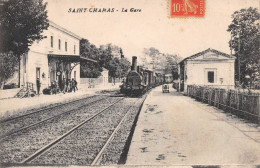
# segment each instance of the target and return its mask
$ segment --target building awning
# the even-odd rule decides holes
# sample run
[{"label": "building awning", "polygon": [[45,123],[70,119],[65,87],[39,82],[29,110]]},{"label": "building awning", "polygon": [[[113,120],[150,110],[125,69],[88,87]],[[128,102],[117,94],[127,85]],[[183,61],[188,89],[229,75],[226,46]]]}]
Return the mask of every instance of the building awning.
[{"label": "building awning", "polygon": [[79,62],[80,58],[80,56],[78,55],[69,55],[55,54],[48,54],[48,58],[54,58],[60,60],[72,62]]},{"label": "building awning", "polygon": [[80,56],[80,61],[85,61],[97,63],[97,61],[92,59]]},{"label": "building awning", "polygon": [[56,59],[68,61],[73,62],[79,62],[84,61],[97,63],[97,61],[89,58],[78,56],[80,55],[70,55],[54,54],[48,54],[48,58],[56,58]]}]

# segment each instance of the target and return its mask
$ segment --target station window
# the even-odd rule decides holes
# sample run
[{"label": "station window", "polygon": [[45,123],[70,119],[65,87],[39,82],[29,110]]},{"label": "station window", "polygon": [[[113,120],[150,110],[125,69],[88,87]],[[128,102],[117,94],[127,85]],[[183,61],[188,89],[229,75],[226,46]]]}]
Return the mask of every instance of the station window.
[{"label": "station window", "polygon": [[67,51],[67,42],[65,42],[65,51]]},{"label": "station window", "polygon": [[214,83],[214,71],[208,71],[208,83]]},{"label": "station window", "polygon": [[51,36],[51,46],[53,49],[53,36]]},{"label": "station window", "polygon": [[61,40],[59,38],[58,43],[58,47],[60,51],[61,48]]}]

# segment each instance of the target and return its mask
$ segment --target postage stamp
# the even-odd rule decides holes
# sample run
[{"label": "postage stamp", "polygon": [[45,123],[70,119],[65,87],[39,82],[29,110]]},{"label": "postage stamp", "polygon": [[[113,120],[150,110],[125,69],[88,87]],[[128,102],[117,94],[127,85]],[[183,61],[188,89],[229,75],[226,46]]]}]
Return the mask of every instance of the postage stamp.
[{"label": "postage stamp", "polygon": [[205,0],[170,0],[170,16],[173,17],[181,17],[179,16],[187,17],[191,17],[189,16],[196,17],[203,17],[205,14]]}]

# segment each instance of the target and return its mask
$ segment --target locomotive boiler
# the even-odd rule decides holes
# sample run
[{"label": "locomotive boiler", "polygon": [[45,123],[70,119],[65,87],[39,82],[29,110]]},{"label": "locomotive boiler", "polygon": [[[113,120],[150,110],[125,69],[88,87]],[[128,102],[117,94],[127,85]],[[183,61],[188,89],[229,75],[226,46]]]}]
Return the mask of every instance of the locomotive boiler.
[{"label": "locomotive boiler", "polygon": [[131,70],[127,75],[126,80],[120,87],[120,92],[127,95],[138,95],[144,93],[146,89],[146,85],[143,82],[143,77],[142,73],[138,72],[137,67],[137,58],[138,57],[134,56],[132,58],[132,63]]},{"label": "locomotive boiler", "polygon": [[131,71],[127,74],[126,79],[126,80],[120,87],[120,92],[126,95],[131,96],[135,96],[140,95],[144,93],[148,90],[152,88],[162,84],[164,80],[163,79],[163,75],[159,73],[157,73],[153,71],[143,67],[137,66],[137,57],[135,56],[132,57],[132,62]]}]

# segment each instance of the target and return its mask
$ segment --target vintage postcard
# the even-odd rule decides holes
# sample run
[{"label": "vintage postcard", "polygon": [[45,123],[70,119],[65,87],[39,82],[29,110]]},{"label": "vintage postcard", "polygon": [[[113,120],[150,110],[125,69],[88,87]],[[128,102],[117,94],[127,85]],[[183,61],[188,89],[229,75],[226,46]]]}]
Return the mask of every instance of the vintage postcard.
[{"label": "vintage postcard", "polygon": [[260,167],[260,21],[259,0],[0,0],[0,163],[1,167],[126,167],[189,167],[193,168],[210,167],[214,168],[231,167]]}]

